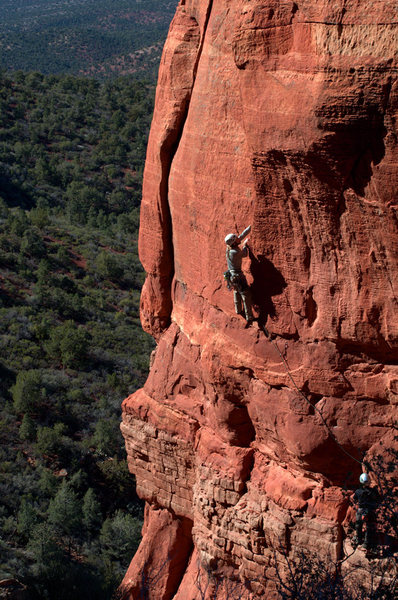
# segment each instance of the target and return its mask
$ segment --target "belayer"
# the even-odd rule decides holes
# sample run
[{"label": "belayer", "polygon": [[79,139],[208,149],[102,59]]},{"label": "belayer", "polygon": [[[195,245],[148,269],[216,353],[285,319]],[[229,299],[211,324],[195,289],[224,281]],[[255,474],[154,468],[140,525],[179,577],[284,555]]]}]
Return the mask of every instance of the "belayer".
[{"label": "belayer", "polygon": [[[368,473],[362,473],[359,479],[361,487],[357,489],[351,497],[351,500],[356,508],[356,518],[355,527],[356,535],[353,541],[355,545],[363,545],[366,549],[374,545],[375,526],[375,512],[380,502],[380,497],[376,488],[370,486],[370,479]],[[367,527],[363,535],[363,529],[364,523]]]},{"label": "belayer", "polygon": [[234,302],[236,314],[241,314],[244,310],[244,315],[248,324],[252,323],[254,319],[252,308],[251,296],[248,284],[245,276],[242,271],[242,259],[248,256],[248,249],[246,241],[241,249],[240,245],[241,241],[251,231],[251,226],[248,226],[239,236],[232,233],[228,234],[225,238],[226,248],[226,257],[228,269],[224,274],[229,289],[233,288],[234,294]]}]

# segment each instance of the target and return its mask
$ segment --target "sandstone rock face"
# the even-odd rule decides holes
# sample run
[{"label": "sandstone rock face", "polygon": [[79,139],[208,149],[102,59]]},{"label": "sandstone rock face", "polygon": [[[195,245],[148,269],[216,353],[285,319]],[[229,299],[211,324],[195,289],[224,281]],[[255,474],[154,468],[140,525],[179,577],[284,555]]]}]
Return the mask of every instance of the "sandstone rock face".
[{"label": "sandstone rock face", "polygon": [[[186,600],[215,596],[208,577],[209,569],[223,573],[219,592],[228,598],[228,584],[241,581],[241,598],[273,597],[275,586],[274,555],[296,556],[303,547],[324,558],[342,558],[348,503],[344,488],[355,485],[363,458],[391,441],[398,400],[398,336],[397,299],[398,219],[397,120],[398,107],[397,56],[397,8],[394,0],[180,0],[163,53],[144,178],[140,236],[140,257],[147,274],[141,305],[142,324],[159,342],[146,386],[123,402],[123,425],[130,470],[136,475],[138,493],[149,503],[143,543],[123,582],[124,598],[138,598],[140,574],[153,562],[160,570],[158,586],[153,586],[151,598]],[[243,318],[234,314],[232,296],[223,283],[222,272],[226,270],[224,236],[251,223],[250,256],[245,265],[259,322],[274,335],[271,342],[256,323],[247,329]]]}]

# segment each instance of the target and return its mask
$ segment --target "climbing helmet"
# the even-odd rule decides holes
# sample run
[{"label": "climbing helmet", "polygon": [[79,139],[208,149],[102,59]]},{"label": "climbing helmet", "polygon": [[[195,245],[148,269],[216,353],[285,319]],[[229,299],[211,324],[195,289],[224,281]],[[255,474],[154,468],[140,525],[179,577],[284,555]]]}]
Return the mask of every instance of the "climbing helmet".
[{"label": "climbing helmet", "polygon": [[230,246],[234,244],[237,240],[238,239],[236,235],[232,233],[229,233],[225,238],[225,243]]}]

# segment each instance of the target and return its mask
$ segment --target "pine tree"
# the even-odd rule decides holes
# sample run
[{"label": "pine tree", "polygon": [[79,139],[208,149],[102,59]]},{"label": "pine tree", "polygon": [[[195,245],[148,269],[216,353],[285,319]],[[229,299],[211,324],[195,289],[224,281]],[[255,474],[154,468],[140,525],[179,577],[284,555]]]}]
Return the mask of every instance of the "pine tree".
[{"label": "pine tree", "polygon": [[26,412],[22,420],[21,425],[19,429],[19,436],[21,440],[26,441],[31,441],[35,439],[36,433],[36,426],[33,420]]},{"label": "pine tree", "polygon": [[32,505],[32,499],[24,496],[21,502],[17,517],[17,529],[18,533],[26,539],[29,539],[31,533],[37,523],[37,514],[35,510]]},{"label": "pine tree", "polygon": [[47,582],[51,581],[62,578],[62,572],[64,568],[64,554],[56,540],[56,533],[53,527],[48,523],[40,523],[34,527],[31,538],[27,547],[32,554],[33,560],[33,564],[32,569],[33,573],[38,579]]},{"label": "pine tree", "polygon": [[99,531],[103,520],[100,504],[97,499],[94,490],[91,488],[89,488],[84,496],[83,501],[83,524],[90,537]]},{"label": "pine tree", "polygon": [[125,514],[121,510],[117,510],[113,518],[106,519],[101,529],[100,538],[102,553],[105,559],[112,562],[116,561],[120,564],[121,572],[126,568],[137,549],[141,538],[141,531],[142,523],[137,519],[129,514]]},{"label": "pine tree", "polygon": [[50,502],[48,510],[48,522],[58,531],[67,538],[69,547],[70,548],[74,537],[78,537],[81,530],[82,518],[81,502],[76,494],[72,489],[68,483],[64,480],[55,496]]}]

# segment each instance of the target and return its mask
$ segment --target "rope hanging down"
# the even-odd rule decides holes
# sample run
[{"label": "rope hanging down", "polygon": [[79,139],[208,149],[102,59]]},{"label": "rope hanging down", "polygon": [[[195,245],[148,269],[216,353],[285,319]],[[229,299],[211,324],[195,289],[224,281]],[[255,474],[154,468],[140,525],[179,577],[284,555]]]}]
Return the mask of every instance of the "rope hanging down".
[{"label": "rope hanging down", "polygon": [[[351,454],[339,443],[334,434],[325,420],[321,412],[316,405],[312,404],[306,396],[300,389],[297,385],[292,376],[290,372],[289,366],[285,358],[279,349],[278,345],[272,339],[268,331],[265,326],[259,324],[259,327],[263,332],[265,336],[271,343],[277,351],[282,361],[287,373],[290,380],[295,388],[301,396],[319,415],[324,425],[328,431],[331,436],[333,440],[346,455],[350,458],[356,462],[361,465],[362,469],[364,469],[364,463],[356,458]],[[367,466],[368,470],[371,468]]]}]

